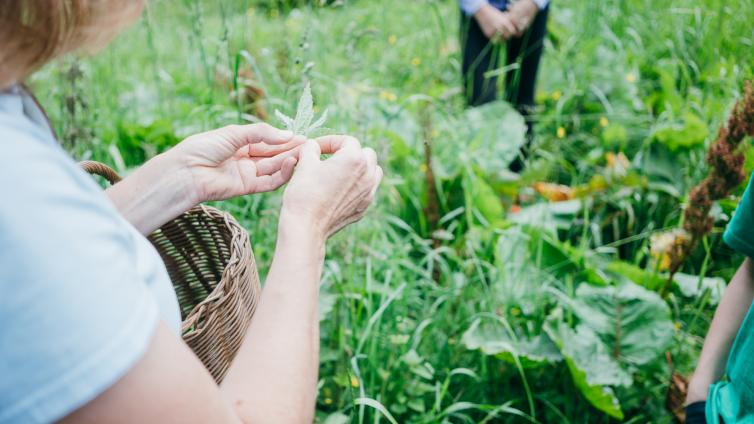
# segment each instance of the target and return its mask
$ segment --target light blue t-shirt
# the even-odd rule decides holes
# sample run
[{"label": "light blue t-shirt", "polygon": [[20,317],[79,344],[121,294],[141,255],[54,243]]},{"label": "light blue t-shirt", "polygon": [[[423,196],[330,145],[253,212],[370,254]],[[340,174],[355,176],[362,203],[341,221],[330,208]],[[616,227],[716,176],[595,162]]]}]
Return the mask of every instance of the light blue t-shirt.
[{"label": "light blue t-shirt", "polygon": [[180,314],[175,294],[161,259],[150,243],[119,215],[99,186],[58,146],[42,113],[20,87],[14,87],[0,92],[0,423],[46,423],[58,420],[87,403],[122,377],[144,354],[159,320],[164,320],[179,334]]}]

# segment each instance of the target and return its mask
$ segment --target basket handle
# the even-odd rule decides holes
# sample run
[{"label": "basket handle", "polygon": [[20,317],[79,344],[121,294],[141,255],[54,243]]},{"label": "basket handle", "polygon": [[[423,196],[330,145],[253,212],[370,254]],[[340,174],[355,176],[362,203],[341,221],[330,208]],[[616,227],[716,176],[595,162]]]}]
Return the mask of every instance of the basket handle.
[{"label": "basket handle", "polygon": [[83,161],[78,164],[83,170],[90,174],[100,176],[106,179],[109,183],[114,185],[122,179],[118,174],[118,173],[108,166],[102,163],[94,161]]}]

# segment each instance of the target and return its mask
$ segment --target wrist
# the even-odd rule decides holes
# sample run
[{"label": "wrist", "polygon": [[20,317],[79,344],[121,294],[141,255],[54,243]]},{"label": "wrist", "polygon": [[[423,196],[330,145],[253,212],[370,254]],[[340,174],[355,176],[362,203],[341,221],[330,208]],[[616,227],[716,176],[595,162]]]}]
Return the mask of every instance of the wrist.
[{"label": "wrist", "polygon": [[689,380],[686,399],[685,402],[687,405],[692,403],[706,400],[708,395],[709,387],[712,383],[711,379],[702,378],[695,373]]},{"label": "wrist", "polygon": [[191,181],[179,165],[170,156],[163,154],[154,157],[148,161],[123,180],[107,189],[106,193],[118,211],[135,227],[144,234],[149,234],[171,219],[186,211],[196,204],[192,196],[190,187]]},{"label": "wrist", "polygon": [[178,149],[173,148],[154,157],[149,163],[154,162],[155,166],[161,174],[165,176],[175,193],[180,193],[187,210],[194,206],[209,200],[207,198],[198,174],[192,165],[182,158]]},{"label": "wrist", "polygon": [[327,237],[324,231],[316,220],[304,214],[298,214],[288,210],[284,205],[280,214],[278,229],[278,248],[286,248],[290,246],[294,246],[303,251],[313,252],[323,259]]},{"label": "wrist", "polygon": [[497,10],[486,1],[476,10],[473,15],[478,22],[486,21],[489,16],[493,12]]}]

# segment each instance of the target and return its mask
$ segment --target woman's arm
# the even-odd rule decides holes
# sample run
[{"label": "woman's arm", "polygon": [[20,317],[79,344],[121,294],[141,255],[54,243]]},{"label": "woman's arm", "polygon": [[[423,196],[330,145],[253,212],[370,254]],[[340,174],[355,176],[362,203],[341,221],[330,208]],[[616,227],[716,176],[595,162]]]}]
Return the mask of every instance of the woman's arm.
[{"label": "woman's arm", "polygon": [[222,395],[241,417],[246,417],[248,422],[271,423],[297,423],[312,422],[315,405],[318,370],[319,337],[318,302],[319,282],[324,256],[325,241],[322,237],[314,234],[310,225],[289,216],[281,216],[278,239],[274,260],[266,281],[261,301],[256,311],[246,339],[221,386]]},{"label": "woman's arm", "polygon": [[736,273],[725,291],[716,311],[704,343],[697,366],[689,384],[687,399],[688,404],[706,399],[710,385],[719,380],[725,371],[725,366],[731,346],[754,299],[754,266],[751,259],[747,258]]},{"label": "woman's arm", "polygon": [[[165,324],[160,324],[144,357],[119,381],[92,401],[67,417],[64,423],[114,423],[145,422],[286,424],[312,422],[316,397],[319,342],[319,321],[317,315],[317,295],[326,239],[340,229],[362,217],[373,200],[382,175],[374,150],[361,148],[358,142],[350,137],[334,136],[308,142],[302,147],[296,171],[284,194],[276,252],[257,311],[245,338],[221,387],[217,386],[187,346],[174,336]],[[320,161],[320,145],[323,152],[336,154],[324,161]]]},{"label": "woman's arm", "polygon": [[319,323],[317,307],[320,274],[323,261],[325,240],[341,228],[361,218],[374,197],[376,189],[382,177],[382,171],[376,163],[376,153],[371,149],[362,149],[354,138],[327,137],[320,140],[323,150],[337,153],[329,160],[320,162],[320,145],[309,141],[302,150],[296,173],[285,193],[275,256],[263,293],[262,301],[254,316],[247,338],[222,385],[223,394],[242,416],[253,422],[299,423],[312,422],[315,404],[318,369],[319,335]]},{"label": "woman's arm", "polygon": [[291,177],[298,153],[298,148],[306,139],[264,124],[234,125],[191,136],[170,150],[148,161],[125,179],[105,191],[120,213],[143,234],[147,235],[187,210],[204,201],[225,199],[242,195],[273,190],[285,183]]},{"label": "woman's arm", "polygon": [[147,235],[200,202],[192,185],[188,170],[166,154],[161,154],[148,161],[123,180],[107,189],[106,193],[120,214],[136,228],[142,234]]}]

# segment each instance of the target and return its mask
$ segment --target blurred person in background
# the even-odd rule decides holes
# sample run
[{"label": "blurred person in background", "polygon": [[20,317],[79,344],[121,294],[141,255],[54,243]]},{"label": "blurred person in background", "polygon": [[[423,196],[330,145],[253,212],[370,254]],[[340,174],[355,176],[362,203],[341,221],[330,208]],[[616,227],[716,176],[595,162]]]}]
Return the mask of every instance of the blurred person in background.
[{"label": "blurred person in background", "polygon": [[[549,10],[548,0],[458,0],[462,11],[461,24],[462,74],[464,93],[468,105],[473,107],[494,101],[498,96],[498,73],[487,74],[491,71],[498,71],[504,66],[506,70],[504,99],[511,103],[525,118],[527,126],[526,142],[518,157],[509,165],[512,172],[521,172],[533,138],[533,124],[531,117],[535,104],[535,89],[537,74],[543,50],[544,41],[547,31],[547,21]],[[505,64],[501,65],[499,45],[506,44],[506,57]]]}]

